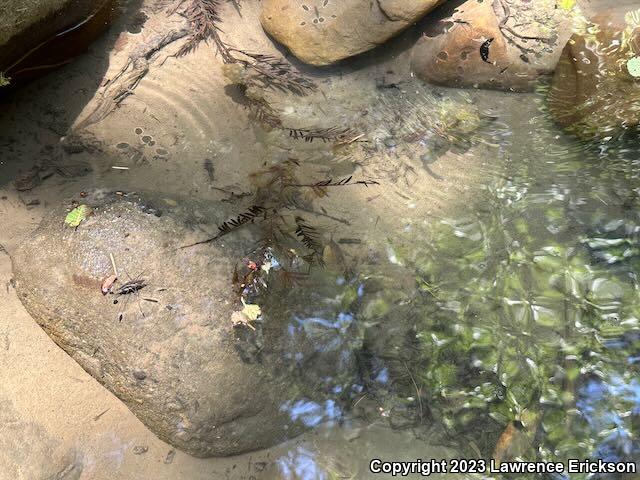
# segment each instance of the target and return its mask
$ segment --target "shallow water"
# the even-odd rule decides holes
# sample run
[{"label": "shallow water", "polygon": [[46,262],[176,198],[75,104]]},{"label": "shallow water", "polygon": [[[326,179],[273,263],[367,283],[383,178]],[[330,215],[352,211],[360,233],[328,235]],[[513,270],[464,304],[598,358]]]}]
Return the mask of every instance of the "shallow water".
[{"label": "shallow water", "polygon": [[[84,471],[79,478],[211,478],[300,479],[377,478],[367,470],[372,457],[388,460],[462,457],[566,461],[572,457],[634,462],[639,458],[640,398],[640,283],[640,192],[637,138],[586,144],[564,134],[546,112],[544,83],[534,95],[454,90],[424,85],[404,73],[406,54],[401,41],[353,66],[310,74],[321,88],[307,97],[265,93],[287,125],[302,128],[347,125],[364,136],[339,147],[317,140],[308,143],[265,127],[249,116],[236,87],[229,87],[209,50],[200,49],[191,57],[171,59],[148,74],[133,97],[108,117],[88,128],[78,152],[60,148],[60,137],[88,111],[100,67],[108,57],[113,70],[123,59],[113,52],[80,62],[17,93],[1,112],[0,214],[6,226],[0,240],[10,254],[52,206],[82,191],[143,191],[167,212],[178,201],[193,214],[187,219],[195,241],[206,239],[218,226],[256,204],[280,211],[278,222],[257,222],[231,233],[223,242],[246,244],[245,255],[236,259],[243,276],[255,266],[269,265],[258,282],[241,291],[243,300],[262,309],[252,328],[238,327],[236,339],[242,361],[270,363],[270,357],[286,358],[288,368],[275,373],[301,387],[282,407],[294,424],[303,424],[312,431],[273,448],[226,459],[197,460],[179,452],[167,462],[170,447],[151,435],[117,400],[105,392],[66,356],[44,353],[57,348],[42,335],[31,349],[17,338],[41,335],[8,289],[3,314],[17,323],[4,325],[7,397],[30,427],[53,437],[67,431]],[[104,401],[121,414],[87,430],[73,413],[46,414],[60,407],[70,387],[40,364],[45,361],[81,378],[79,387],[101,401],[95,405],[78,393],[78,408],[89,418]],[[26,191],[18,192],[13,182],[32,160],[47,167],[89,165],[88,175],[55,173]],[[24,369],[30,373],[33,392],[53,382],[62,389],[43,405],[18,395]],[[267,48],[255,29],[256,13],[246,8],[243,20],[254,27],[247,43]],[[63,108],[54,98],[70,87],[88,90],[86,104],[67,94]],[[279,349],[264,348],[263,340],[277,334],[287,339]],[[141,441],[151,446],[148,454],[136,455],[130,452]],[[117,32],[96,47],[108,52]],[[303,224],[313,229],[307,240],[298,231]],[[2,283],[10,281],[9,266],[3,266]],[[397,83],[384,77],[393,69],[400,79]],[[350,178],[349,185],[319,184]],[[242,40],[244,26],[228,33]],[[46,450],[33,447],[34,462]],[[85,79],[90,66],[96,68],[95,78]]]}]

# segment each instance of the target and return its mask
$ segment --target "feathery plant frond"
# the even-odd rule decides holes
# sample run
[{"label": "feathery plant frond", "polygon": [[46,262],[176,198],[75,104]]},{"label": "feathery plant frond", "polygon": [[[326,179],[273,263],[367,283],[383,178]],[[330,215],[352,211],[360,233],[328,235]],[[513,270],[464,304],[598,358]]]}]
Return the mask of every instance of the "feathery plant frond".
[{"label": "feathery plant frond", "polygon": [[321,264],[323,263],[322,259],[323,247],[318,238],[319,234],[318,230],[307,222],[304,218],[297,216],[295,218],[296,230],[295,232],[297,237],[299,237],[300,241],[305,247],[311,251],[310,255],[303,257],[310,263],[316,263]]},{"label": "feathery plant frond", "polygon": [[249,223],[253,223],[260,216],[266,217],[268,213],[267,209],[256,205],[254,205],[244,212],[235,217],[224,222],[218,226],[218,233],[214,236],[205,240],[181,247],[184,248],[210,243],[232,232]]},{"label": "feathery plant frond", "polygon": [[245,68],[253,70],[257,73],[257,81],[260,82],[262,87],[273,88],[285,92],[290,92],[302,96],[317,89],[317,85],[304,76],[289,63],[280,58],[266,54],[252,53],[244,50],[236,49],[231,49],[232,54],[234,52],[248,58],[249,60],[236,56],[234,56],[235,61],[242,64]]},{"label": "feathery plant frond", "polygon": [[351,139],[358,137],[358,134],[352,129],[348,127],[331,127],[327,128],[294,129],[289,129],[290,137],[303,140],[310,143],[317,139],[326,142],[332,141],[343,142],[347,142]]},{"label": "feathery plant frond", "polygon": [[177,9],[183,8],[180,12],[189,22],[192,30],[191,34],[188,40],[178,51],[177,56],[184,56],[196,50],[201,42],[207,42],[212,41],[221,57],[225,63],[229,63],[233,62],[233,58],[230,52],[230,48],[222,39],[220,35],[222,31],[219,26],[221,19],[219,15],[219,10],[223,0],[183,0],[178,4]]}]

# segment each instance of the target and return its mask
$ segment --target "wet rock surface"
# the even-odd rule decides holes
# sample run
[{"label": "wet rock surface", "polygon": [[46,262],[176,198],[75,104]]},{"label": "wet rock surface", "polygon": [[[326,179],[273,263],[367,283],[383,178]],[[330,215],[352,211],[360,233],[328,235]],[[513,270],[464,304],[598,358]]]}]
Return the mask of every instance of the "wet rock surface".
[{"label": "wet rock surface", "polygon": [[264,29],[278,41],[286,46],[296,57],[304,62],[315,65],[327,65],[372,49],[411,25],[442,2],[441,0],[414,0],[408,1],[386,0],[369,1],[365,0],[309,0],[304,2],[287,0],[269,0],[264,3],[261,19]]},{"label": "wet rock surface", "polygon": [[518,91],[532,90],[535,83],[541,76],[552,73],[564,46],[570,34],[571,12],[557,6],[557,2],[549,0],[531,2],[524,0],[501,0],[487,1],[469,0],[457,6],[450,16],[445,11],[442,19],[419,40],[413,51],[412,67],[417,76],[428,82],[447,86],[491,88]]},{"label": "wet rock surface", "polygon": [[[233,245],[180,249],[189,233],[184,216],[168,210],[160,217],[145,212],[145,202],[110,195],[97,201],[91,195],[85,200],[94,207],[93,214],[76,229],[63,225],[68,206],[57,207],[27,242],[20,247],[13,259],[16,290],[27,310],[53,340],[108,389],[125,402],[129,409],[162,439],[195,456],[222,456],[274,445],[322,422],[327,404],[335,415],[338,409],[323,394],[331,388],[317,390],[316,385],[338,371],[347,385],[355,367],[348,353],[335,354],[339,345],[319,321],[317,327],[304,326],[298,318],[292,327],[287,312],[267,314],[258,340],[251,329],[233,327],[232,316],[237,310],[237,295],[231,285],[234,269]],[[121,277],[113,290],[130,280],[144,280],[145,286],[132,294],[101,294],[102,281],[113,273],[109,255],[113,255]],[[348,325],[343,322],[336,327],[341,339],[349,339]]]},{"label": "wet rock surface", "polygon": [[624,5],[598,15],[583,26],[582,30],[573,35],[563,52],[549,92],[549,106],[554,119],[571,133],[586,139],[616,135],[628,129],[635,129],[640,123],[640,70],[633,65],[640,65],[640,11]]}]

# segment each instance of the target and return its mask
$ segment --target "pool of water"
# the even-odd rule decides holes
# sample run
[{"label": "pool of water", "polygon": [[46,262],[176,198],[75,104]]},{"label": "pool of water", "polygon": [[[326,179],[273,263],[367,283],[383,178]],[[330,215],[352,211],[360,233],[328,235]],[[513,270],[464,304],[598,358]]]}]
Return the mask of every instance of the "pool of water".
[{"label": "pool of water", "polygon": [[[112,53],[94,55],[15,94],[1,112],[0,212],[7,229],[0,236],[9,253],[23,241],[52,206],[80,191],[137,191],[157,199],[180,198],[180,206],[195,211],[188,224],[196,242],[223,231],[219,242],[244,245],[232,283],[253,322],[233,329],[241,361],[287,366],[272,373],[297,387],[280,409],[310,432],[272,448],[225,459],[197,460],[179,452],[168,462],[170,447],[154,437],[122,407],[123,420],[112,419],[86,434],[78,425],[69,431],[84,468],[78,478],[219,478],[328,480],[377,477],[367,470],[372,459],[455,458],[567,462],[570,458],[636,462],[640,456],[640,154],[636,137],[585,142],[568,135],[551,119],[546,102],[549,85],[542,81],[535,93],[521,94],[433,87],[405,75],[403,40],[353,66],[308,74],[320,87],[305,97],[266,92],[264,97],[291,129],[270,128],[248,110],[245,90],[228,84],[229,73],[212,68],[217,60],[201,48],[195,57],[168,58],[141,82],[134,96],[109,115],[85,127],[75,150],[66,129],[88,113],[93,94],[87,70],[99,78],[109,57],[112,69],[123,63],[110,41],[121,38],[116,31],[95,48]],[[12,358],[13,326],[5,327],[8,388],[4,393],[30,421],[53,433],[65,432],[64,417],[48,416],[41,407],[17,396],[21,360],[33,358],[28,368],[34,382],[47,386],[44,343]],[[18,191],[16,179],[32,166],[54,173]],[[7,319],[23,318],[5,265]],[[310,139],[309,127],[340,128],[340,138]],[[151,445],[151,453],[132,456],[130,447],[142,439]],[[54,96],[71,87],[87,101],[67,92],[60,107]],[[248,210],[256,221],[232,223]],[[486,478],[486,474],[453,474],[452,478]],[[54,364],[71,368],[71,359],[56,357]],[[602,478],[573,473],[552,478]],[[248,7],[244,21],[256,23],[255,13]],[[64,174],[85,164],[88,174]],[[242,28],[230,29],[229,35],[243,39]],[[83,454],[82,435],[92,438]],[[59,409],[54,396],[45,409]],[[216,207],[200,213],[202,204]]]}]

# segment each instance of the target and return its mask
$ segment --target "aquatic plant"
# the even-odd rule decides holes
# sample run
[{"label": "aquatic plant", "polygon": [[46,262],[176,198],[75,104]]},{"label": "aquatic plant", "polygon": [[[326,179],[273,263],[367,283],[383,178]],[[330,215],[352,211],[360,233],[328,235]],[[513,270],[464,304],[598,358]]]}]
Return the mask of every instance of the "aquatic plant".
[{"label": "aquatic plant", "polygon": [[280,91],[293,93],[302,96],[317,89],[316,84],[304,76],[289,63],[280,58],[266,54],[253,53],[239,49],[231,48],[229,51],[232,57],[228,63],[234,63],[241,66],[246,70],[256,73],[251,77],[245,77],[245,84],[249,83],[264,88],[273,88]]},{"label": "aquatic plant", "polygon": [[[186,42],[178,51],[177,56],[184,56],[196,50],[200,44],[211,41],[225,64],[230,64],[239,66],[246,71],[254,73],[251,77],[245,76],[243,83],[247,85],[255,85],[265,88],[272,88],[282,91],[288,91],[295,94],[304,95],[308,92],[316,89],[316,85],[297,71],[291,64],[278,57],[267,54],[255,53],[233,47],[221,38],[222,29],[218,26],[221,21],[219,11],[222,4],[225,0],[181,0],[171,11],[177,11],[188,20],[191,32]],[[228,0],[238,7],[240,5],[234,0]]]},{"label": "aquatic plant", "polygon": [[314,209],[313,201],[329,196],[328,189],[351,186],[362,186],[366,187],[379,185],[378,181],[366,179],[355,179],[351,176],[338,180],[329,179],[308,183],[299,180],[297,171],[301,163],[295,159],[288,159],[251,174],[250,179],[255,189],[251,200],[253,205],[243,212],[219,225],[217,234],[204,240],[182,247],[186,248],[213,242],[224,236],[250,224],[259,223],[261,228],[259,252],[264,253],[264,249],[268,249],[281,258],[287,258],[292,265],[298,257],[306,262],[307,269],[312,265],[323,265],[324,246],[321,228],[304,219],[301,214],[310,214],[333,221],[345,221],[332,216],[324,210],[320,211]]},{"label": "aquatic plant", "polygon": [[[639,372],[636,359],[640,353],[640,284],[636,273],[640,270],[637,233],[640,224],[638,196],[625,191],[624,181],[618,181],[621,210],[601,202],[597,193],[587,189],[553,186],[554,191],[534,190],[519,181],[518,171],[488,191],[483,208],[460,218],[445,220],[426,231],[419,225],[413,225],[405,241],[396,238],[389,246],[392,260],[415,273],[415,290],[405,294],[405,313],[415,320],[417,349],[409,364],[432,418],[441,420],[462,446],[477,445],[484,457],[563,461],[569,458],[588,458],[605,448],[609,459],[630,459],[640,451],[638,422],[622,414],[640,407],[640,399],[629,393]],[[609,163],[604,170],[615,178],[624,178],[626,172]],[[596,401],[590,391],[613,392],[607,397]],[[627,443],[615,445],[610,436],[614,431]],[[417,389],[405,382],[403,395],[412,395]],[[544,228],[532,229],[536,219],[544,219]],[[567,192],[589,192],[573,199]],[[382,316],[399,313],[391,309]],[[605,427],[607,417],[614,422]],[[562,170],[558,177],[571,174]],[[598,407],[584,408],[596,402]]]},{"label": "aquatic plant", "polygon": [[220,36],[221,31],[218,25],[220,21],[219,10],[222,0],[180,0],[174,10],[180,12],[189,22],[191,28],[191,32],[186,42],[178,51],[177,56],[184,56],[194,51],[203,42],[213,41],[218,53],[225,62],[233,60],[229,53],[229,48],[223,41]]},{"label": "aquatic plant", "polygon": [[290,128],[289,131],[290,137],[297,139],[301,139],[309,143],[319,139],[323,142],[329,142],[348,143],[353,141],[362,136],[353,129],[349,127],[330,127],[328,128],[312,128],[302,129]]}]

